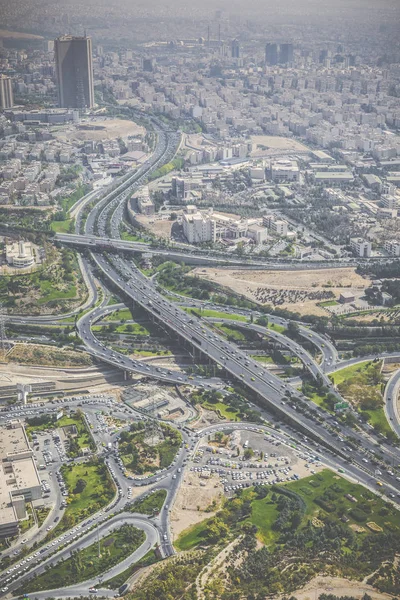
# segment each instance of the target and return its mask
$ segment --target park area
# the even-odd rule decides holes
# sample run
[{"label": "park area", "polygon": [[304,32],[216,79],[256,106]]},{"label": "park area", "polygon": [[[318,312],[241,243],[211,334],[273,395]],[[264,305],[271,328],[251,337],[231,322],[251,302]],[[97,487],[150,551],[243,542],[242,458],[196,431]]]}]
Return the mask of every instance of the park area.
[{"label": "park area", "polygon": [[[322,529],[329,523],[346,523],[346,527],[357,534],[358,541],[372,532],[377,533],[395,531],[400,533],[400,515],[395,508],[362,486],[350,482],[331,471],[326,469],[318,473],[297,481],[266,487],[260,487],[245,489],[238,494],[242,501],[250,504],[246,521],[257,527],[257,538],[263,545],[276,544],[282,530],[276,523],[277,519],[282,517],[282,508],[279,501],[280,494],[290,498],[286,491],[292,492],[300,498],[296,517],[297,527],[305,527],[309,522],[316,529]],[[190,549],[207,540],[207,530],[214,517],[201,521],[181,532],[174,545],[179,549]],[[238,504],[235,497],[226,502],[227,511],[233,505]]]},{"label": "park area", "polygon": [[61,470],[69,495],[65,512],[62,518],[56,527],[47,536],[46,541],[73,527],[73,526],[96,512],[108,504],[112,499],[115,493],[115,486],[106,466],[102,461],[96,459],[92,459],[87,462],[64,465]]},{"label": "park area", "polygon": [[87,289],[83,281],[76,253],[65,248],[60,250],[46,242],[44,248],[46,257],[41,266],[31,273],[19,274],[0,278],[0,300],[7,308],[9,313],[37,315],[54,314],[61,314],[73,309],[83,302],[87,295]]},{"label": "park area", "polygon": [[120,528],[91,545],[81,550],[71,551],[71,557],[66,559],[37,577],[31,582],[24,585],[22,593],[61,588],[92,579],[103,574],[132,554],[145,540],[145,533],[131,525],[122,525]]},{"label": "park area", "polygon": [[345,400],[349,401],[365,419],[376,431],[390,437],[395,435],[390,426],[386,418],[383,405],[383,392],[385,380],[382,371],[382,361],[376,360],[357,363],[333,373],[329,376]]},{"label": "park area", "polygon": [[57,428],[61,431],[67,446],[67,453],[70,458],[76,458],[82,455],[84,450],[92,452],[96,450],[96,446],[86,424],[83,412],[79,411],[68,416],[66,414],[57,421]]},{"label": "park area", "polygon": [[119,454],[127,471],[137,475],[143,475],[154,472],[167,467],[172,463],[181,444],[182,438],[180,432],[163,423],[159,423],[156,428],[151,424],[146,424],[141,421],[131,425],[130,431],[122,431],[120,436],[119,445]]},{"label": "park area", "polygon": [[[235,563],[230,562],[229,571],[213,572],[217,582],[224,572],[229,573],[229,578],[222,578],[224,590],[235,589],[243,597],[249,597],[256,592],[262,595],[292,594],[319,575],[332,576],[343,585],[344,578],[373,583],[378,590],[395,594],[398,580],[392,573],[400,542],[400,516],[395,507],[365,488],[349,481],[330,470],[326,469],[301,480],[266,487],[257,486],[237,492],[235,496],[225,502],[222,508],[207,518],[182,531],[174,544],[178,550],[186,550],[215,548],[213,555],[233,541],[238,541],[235,551]],[[386,561],[385,569],[380,569],[382,561]]]}]

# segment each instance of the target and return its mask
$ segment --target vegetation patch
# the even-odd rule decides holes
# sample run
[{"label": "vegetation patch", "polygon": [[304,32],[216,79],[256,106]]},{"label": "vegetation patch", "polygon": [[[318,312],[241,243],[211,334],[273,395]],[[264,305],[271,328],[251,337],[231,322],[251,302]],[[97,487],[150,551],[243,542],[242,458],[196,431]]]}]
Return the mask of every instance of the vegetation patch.
[{"label": "vegetation patch", "polygon": [[61,467],[61,469],[68,492],[67,506],[64,514],[57,527],[50,532],[46,539],[50,539],[71,528],[76,524],[98,511],[108,504],[114,496],[116,489],[105,463],[93,457],[90,461],[83,463],[68,464]]},{"label": "vegetation patch", "polygon": [[[59,314],[75,307],[83,300],[87,291],[82,279],[76,253],[72,250],[64,248],[60,250],[48,242],[43,241],[45,257],[43,264],[34,272],[4,277],[0,278],[0,300],[7,308],[9,312],[21,314],[27,313],[31,315],[48,314]],[[34,243],[39,243],[39,239],[33,239]]]},{"label": "vegetation patch", "polygon": [[121,586],[135,573],[140,569],[151,565],[161,560],[158,558],[154,549],[152,549],[137,562],[130,566],[125,570],[114,577],[102,583],[101,587],[111,589],[117,589]]},{"label": "vegetation patch", "polygon": [[109,535],[100,539],[99,545],[97,542],[80,551],[71,551],[71,556],[25,584],[18,593],[30,593],[43,590],[61,588],[95,578],[108,570],[132,554],[145,540],[145,533],[131,525],[125,524]]},{"label": "vegetation patch", "polygon": [[17,343],[8,354],[7,358],[9,362],[24,364],[46,366],[75,367],[83,367],[92,365],[92,359],[89,354],[72,350],[61,349],[51,346],[32,344],[23,344]]},{"label": "vegetation patch", "polygon": [[165,501],[167,494],[167,490],[161,489],[151,493],[146,497],[142,499],[136,501],[129,506],[129,511],[134,513],[138,513],[150,515],[158,514],[161,510]]},{"label": "vegetation patch", "polygon": [[79,408],[76,412],[69,416],[66,415],[57,421],[57,428],[63,428],[65,434],[68,440],[67,444],[68,446],[68,456],[72,458],[76,458],[82,455],[82,449],[85,448],[95,452],[96,446],[87,427],[83,412]]},{"label": "vegetation patch", "polygon": [[244,396],[236,392],[225,395],[215,390],[210,391],[197,391],[192,393],[190,397],[191,402],[195,405],[200,404],[205,408],[216,412],[220,417],[229,421],[247,421],[255,423],[262,422],[261,416],[259,412],[251,409],[247,401]]},{"label": "vegetation patch", "polygon": [[[238,598],[264,597],[273,594],[289,594],[303,586],[315,576],[321,573],[360,580],[380,567],[385,560],[391,565],[400,549],[400,516],[397,509],[360,485],[353,484],[326,469],[317,475],[288,483],[270,486],[257,486],[237,492],[235,497],[226,501],[223,507],[213,518],[205,520],[182,532],[175,544],[180,551],[198,548],[220,549],[232,540],[241,538],[236,548],[235,562],[227,564],[226,577],[214,579],[212,583],[219,586],[219,597],[233,598],[236,592]],[[384,586],[393,593],[393,585],[398,582],[391,571],[384,574]],[[374,523],[374,531],[368,529],[367,523]],[[359,522],[365,523],[365,527],[360,527]],[[257,542],[263,545],[257,550]]]},{"label": "vegetation patch", "polygon": [[351,402],[362,415],[366,421],[370,423],[377,432],[385,434],[392,437],[393,433],[386,419],[383,408],[383,397],[382,393],[384,384],[384,379],[382,373],[382,361],[376,360],[356,364],[331,374],[330,377],[337,387],[342,396],[347,400]]},{"label": "vegetation patch", "polygon": [[168,467],[173,461],[182,442],[182,438],[181,433],[170,426],[163,423],[147,422],[131,423],[130,430],[121,432],[119,443],[119,453],[124,464],[127,469],[135,474],[141,474],[150,473]]}]

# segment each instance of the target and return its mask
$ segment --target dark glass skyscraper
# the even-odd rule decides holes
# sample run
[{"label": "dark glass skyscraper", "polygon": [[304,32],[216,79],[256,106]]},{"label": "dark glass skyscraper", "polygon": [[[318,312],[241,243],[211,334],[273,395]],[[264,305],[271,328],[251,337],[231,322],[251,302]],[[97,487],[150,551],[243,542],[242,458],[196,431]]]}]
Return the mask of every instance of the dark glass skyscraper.
[{"label": "dark glass skyscraper", "polygon": [[233,39],[231,45],[231,57],[234,58],[240,58],[241,56],[241,49],[239,41],[237,39]]},{"label": "dark glass skyscraper", "polygon": [[266,45],[265,54],[266,64],[270,66],[274,66],[278,64],[278,44],[274,43],[267,43]]},{"label": "dark glass skyscraper", "polygon": [[287,43],[280,45],[279,59],[279,63],[281,64],[285,64],[292,63],[293,61],[293,44]]},{"label": "dark glass skyscraper", "polygon": [[55,53],[59,106],[65,108],[76,108],[81,109],[93,107],[94,101],[93,70],[92,59],[92,43],[91,38],[85,37],[76,37],[69,35],[65,35],[55,39],[54,49]]}]

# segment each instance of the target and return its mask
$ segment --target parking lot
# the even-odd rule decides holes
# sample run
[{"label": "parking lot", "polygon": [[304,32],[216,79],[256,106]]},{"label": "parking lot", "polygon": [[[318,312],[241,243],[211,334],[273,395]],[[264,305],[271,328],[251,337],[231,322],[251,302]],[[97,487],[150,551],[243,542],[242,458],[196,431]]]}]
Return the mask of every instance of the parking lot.
[{"label": "parking lot", "polygon": [[212,435],[210,441],[205,437],[200,439],[192,456],[189,465],[190,470],[204,480],[213,477],[218,476],[226,494],[233,493],[237,490],[256,485],[270,485],[298,479],[316,473],[321,467],[317,453],[305,453],[280,442],[275,433],[267,434],[254,428],[249,427],[223,436],[222,440],[218,441],[218,436]]}]

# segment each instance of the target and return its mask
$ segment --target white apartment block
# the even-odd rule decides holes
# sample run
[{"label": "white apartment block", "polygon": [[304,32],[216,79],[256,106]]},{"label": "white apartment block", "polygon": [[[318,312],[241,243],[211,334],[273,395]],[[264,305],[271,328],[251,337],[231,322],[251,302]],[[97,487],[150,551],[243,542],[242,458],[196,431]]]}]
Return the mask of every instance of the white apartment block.
[{"label": "white apartment block", "polygon": [[372,247],[371,243],[361,238],[354,238],[350,240],[350,245],[353,251],[357,256],[362,257],[370,257],[371,255]]},{"label": "white apartment block", "polygon": [[386,195],[382,197],[383,206],[384,208],[392,210],[397,208],[398,203],[397,201],[397,197],[393,195]]},{"label": "white apartment block", "polygon": [[384,246],[386,251],[393,256],[398,257],[400,257],[400,241],[394,240],[388,240],[390,241],[386,241]]},{"label": "white apartment block", "polygon": [[263,217],[263,223],[266,227],[279,236],[286,237],[288,233],[288,222],[282,219],[278,219],[273,215],[268,215]]},{"label": "white apartment block", "polygon": [[193,243],[193,244],[211,241],[212,242],[216,242],[216,224],[215,220],[206,215],[204,215],[197,210],[196,206],[192,205],[188,205],[183,215],[182,219],[183,231],[185,236],[189,243]]},{"label": "white apartment block", "polygon": [[278,182],[286,182],[299,181],[300,173],[299,167],[296,161],[292,160],[284,159],[280,159],[275,161],[271,161],[270,166],[270,176],[273,181]]}]

